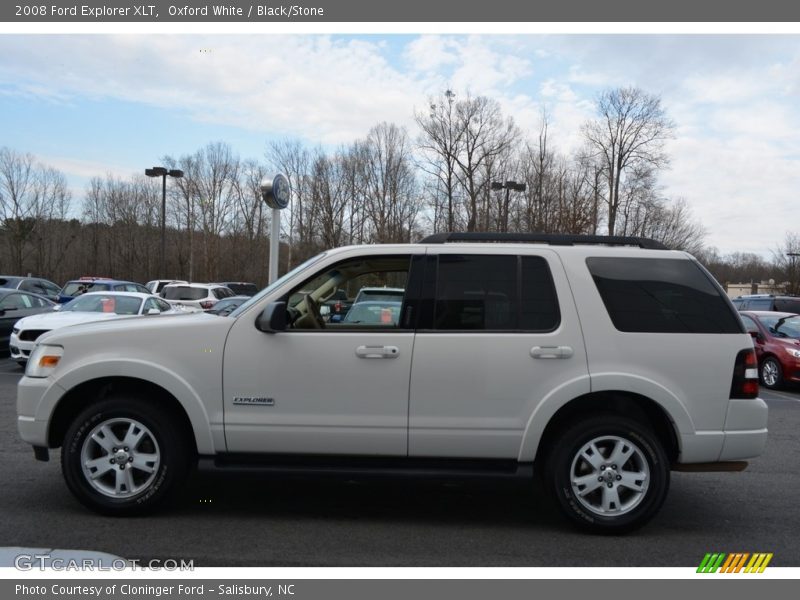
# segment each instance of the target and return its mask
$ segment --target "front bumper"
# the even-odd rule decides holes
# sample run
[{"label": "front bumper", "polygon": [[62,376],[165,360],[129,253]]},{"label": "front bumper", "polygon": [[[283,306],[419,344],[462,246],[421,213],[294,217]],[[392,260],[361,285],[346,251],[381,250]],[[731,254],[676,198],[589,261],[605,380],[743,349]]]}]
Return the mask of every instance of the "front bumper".
[{"label": "front bumper", "polygon": [[12,332],[9,339],[10,355],[12,359],[22,363],[27,361],[36,343],[35,341],[24,341],[19,339],[18,335]]},{"label": "front bumper", "polygon": [[52,410],[59,398],[63,395],[64,391],[49,378],[35,378],[23,377],[17,385],[17,427],[22,440],[35,446],[48,447],[48,431]]}]

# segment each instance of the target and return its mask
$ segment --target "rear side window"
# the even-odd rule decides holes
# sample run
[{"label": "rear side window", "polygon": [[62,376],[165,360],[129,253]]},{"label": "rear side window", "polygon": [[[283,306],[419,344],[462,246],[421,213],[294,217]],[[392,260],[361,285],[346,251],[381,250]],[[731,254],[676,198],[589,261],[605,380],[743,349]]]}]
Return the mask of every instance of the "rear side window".
[{"label": "rear side window", "polygon": [[742,325],[724,297],[723,293],[708,275],[694,261],[677,259],[621,258],[596,257],[587,259],[587,265],[614,325],[620,331],[629,332],[676,333],[743,333]]},{"label": "rear side window", "polygon": [[773,310],[773,300],[768,298],[766,299],[754,299],[746,301],[747,310],[762,310],[769,311]]},{"label": "rear side window", "polygon": [[560,320],[560,314],[551,276],[546,261],[540,257],[498,256],[494,255],[439,255],[434,321],[434,328],[438,330],[476,330],[499,331],[509,330],[550,331],[556,328]]}]

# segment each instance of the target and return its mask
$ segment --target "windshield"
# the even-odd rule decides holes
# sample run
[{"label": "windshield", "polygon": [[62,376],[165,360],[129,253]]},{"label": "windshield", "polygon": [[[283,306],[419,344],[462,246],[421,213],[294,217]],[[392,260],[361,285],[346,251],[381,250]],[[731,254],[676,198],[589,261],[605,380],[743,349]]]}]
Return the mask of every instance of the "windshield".
[{"label": "windshield", "polygon": [[789,338],[800,339],[800,316],[791,316],[787,317],[762,317],[761,320],[771,335],[781,338]]},{"label": "windshield", "polygon": [[242,312],[246,311],[249,307],[258,302],[267,295],[284,284],[284,283],[323,258],[328,252],[323,252],[309,259],[284,275],[252,297],[229,315],[234,318],[239,316]]},{"label": "windshield", "polygon": [[83,295],[63,305],[61,311],[112,313],[120,315],[138,315],[142,300],[131,296],[115,296],[103,294],[97,294],[95,295]]}]

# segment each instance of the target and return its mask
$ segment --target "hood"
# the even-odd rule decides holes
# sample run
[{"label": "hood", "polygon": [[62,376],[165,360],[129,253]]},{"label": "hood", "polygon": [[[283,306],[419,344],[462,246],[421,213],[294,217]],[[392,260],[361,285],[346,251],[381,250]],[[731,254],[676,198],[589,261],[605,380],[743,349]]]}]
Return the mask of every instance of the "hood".
[{"label": "hood", "polygon": [[[50,331],[38,339],[52,341],[78,337],[85,338],[99,334],[110,336],[115,340],[128,339],[142,335],[162,339],[169,339],[169,335],[179,335],[184,328],[195,328],[212,325],[218,325],[222,321],[228,328],[233,324],[233,320],[225,319],[201,312],[183,312],[179,314],[167,314],[148,316],[129,316],[109,315],[113,318],[91,320],[79,322],[71,322],[69,327],[63,325],[57,330]],[[101,313],[82,313],[96,315]],[[230,320],[230,324],[224,323]],[[49,314],[45,316],[56,316]]]},{"label": "hood", "polygon": [[50,330],[83,323],[102,321],[107,321],[115,319],[127,319],[132,315],[118,315],[114,313],[90,312],[77,312],[69,311],[63,312],[55,311],[53,312],[43,313],[26,317],[17,321],[14,327],[21,330],[35,329]]}]

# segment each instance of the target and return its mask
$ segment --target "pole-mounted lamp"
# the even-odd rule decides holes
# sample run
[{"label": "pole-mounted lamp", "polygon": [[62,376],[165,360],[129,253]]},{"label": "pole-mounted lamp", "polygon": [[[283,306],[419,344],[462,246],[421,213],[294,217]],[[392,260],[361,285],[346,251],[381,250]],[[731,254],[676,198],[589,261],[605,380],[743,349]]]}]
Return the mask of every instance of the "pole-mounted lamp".
[{"label": "pole-mounted lamp", "polygon": [[184,175],[183,171],[176,169],[169,170],[164,167],[154,167],[145,169],[145,174],[149,177],[162,177],[162,196],[161,219],[161,238],[160,261],[160,278],[166,278],[165,257],[165,242],[166,220],[166,179],[168,175],[175,178],[180,178]]}]

